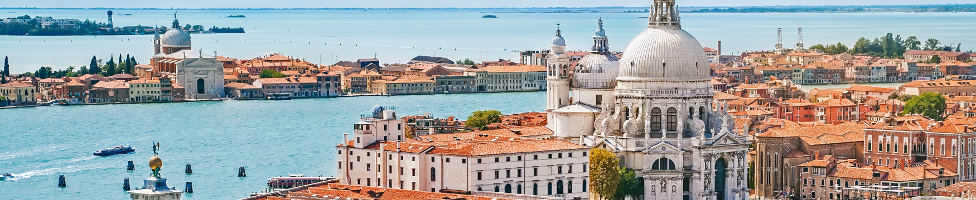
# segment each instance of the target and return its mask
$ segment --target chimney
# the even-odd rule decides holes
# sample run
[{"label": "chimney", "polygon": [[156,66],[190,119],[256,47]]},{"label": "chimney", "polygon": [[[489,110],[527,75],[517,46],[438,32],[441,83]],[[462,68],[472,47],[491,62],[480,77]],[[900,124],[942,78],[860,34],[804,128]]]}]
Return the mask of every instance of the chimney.
[{"label": "chimney", "polygon": [[344,141],[343,139],[342,143],[345,144],[350,140],[348,140],[348,136],[349,134],[347,133],[343,133]]},{"label": "chimney", "polygon": [[815,153],[815,160],[819,160],[820,158],[820,153],[821,152],[817,151]]}]

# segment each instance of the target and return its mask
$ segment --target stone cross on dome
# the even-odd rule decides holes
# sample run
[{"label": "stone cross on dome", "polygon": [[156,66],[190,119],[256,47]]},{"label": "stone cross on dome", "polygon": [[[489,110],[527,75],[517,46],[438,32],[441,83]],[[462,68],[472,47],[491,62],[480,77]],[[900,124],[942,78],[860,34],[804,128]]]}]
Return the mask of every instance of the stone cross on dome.
[{"label": "stone cross on dome", "polygon": [[677,10],[675,4],[675,0],[654,0],[650,10],[649,23],[649,27],[666,27],[668,26],[680,28],[680,18]]}]

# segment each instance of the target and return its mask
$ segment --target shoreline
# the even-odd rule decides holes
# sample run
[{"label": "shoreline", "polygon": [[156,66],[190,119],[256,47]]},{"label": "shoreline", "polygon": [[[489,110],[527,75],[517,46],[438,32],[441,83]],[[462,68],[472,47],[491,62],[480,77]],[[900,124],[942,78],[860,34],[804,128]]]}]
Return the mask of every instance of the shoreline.
[{"label": "shoreline", "polygon": [[40,105],[36,104],[32,105],[10,106],[6,106],[0,107],[0,110],[8,109],[31,108],[53,106],[87,106],[110,105],[144,104],[156,104],[179,103],[206,102],[242,101],[284,101],[308,99],[344,98],[363,97],[380,97],[403,96],[439,95],[473,94],[477,94],[484,93],[488,94],[493,93],[520,93],[543,92],[545,90],[540,90],[538,91],[514,91],[492,92],[478,92],[456,93],[441,93],[419,94],[401,94],[397,95],[381,94],[352,94],[333,96],[311,97],[292,97],[291,99],[279,100],[275,100],[263,98],[244,98],[236,99],[232,98],[210,99],[193,100],[173,101],[140,102],[118,102],[96,103],[68,104],[60,104],[54,103],[47,105]]}]

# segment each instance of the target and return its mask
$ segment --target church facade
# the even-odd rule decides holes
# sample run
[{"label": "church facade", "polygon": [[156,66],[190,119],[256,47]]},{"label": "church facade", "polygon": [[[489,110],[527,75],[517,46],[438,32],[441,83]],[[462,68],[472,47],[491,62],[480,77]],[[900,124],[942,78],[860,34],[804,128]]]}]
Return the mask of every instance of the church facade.
[{"label": "church facade", "polygon": [[204,55],[202,51],[192,51],[191,38],[189,31],[181,29],[178,20],[174,17],[173,26],[160,38],[158,31],[153,40],[155,54],[151,60],[152,69],[154,74],[165,76],[171,76],[175,77],[177,85],[185,89],[185,98],[192,100],[217,99],[225,97],[224,82],[223,64],[216,60],[216,55],[212,56]]},{"label": "church facade", "polygon": [[673,0],[654,0],[647,29],[631,41],[620,59],[609,51],[608,38],[600,20],[594,35],[591,53],[583,57],[574,69],[569,69],[568,59],[564,58],[565,41],[558,29],[550,47],[552,53],[548,58],[547,111],[552,129],[556,137],[572,140],[584,145],[612,150],[620,157],[622,165],[635,171],[644,182],[645,192],[644,199],[703,199],[716,200],[748,198],[747,173],[748,140],[743,136],[735,133],[733,121],[723,108],[712,107],[713,92],[709,83],[711,78],[710,69],[701,45],[695,38],[681,28],[680,19]]}]

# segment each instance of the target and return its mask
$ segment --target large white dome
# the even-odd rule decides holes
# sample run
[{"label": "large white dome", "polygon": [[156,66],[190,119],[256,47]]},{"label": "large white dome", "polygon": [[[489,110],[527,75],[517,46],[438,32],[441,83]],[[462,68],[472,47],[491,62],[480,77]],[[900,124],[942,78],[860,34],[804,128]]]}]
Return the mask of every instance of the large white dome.
[{"label": "large white dome", "polygon": [[161,45],[165,47],[191,47],[191,40],[190,33],[179,28],[171,28],[162,36],[161,41]]},{"label": "large white dome", "polygon": [[650,27],[633,39],[624,52],[620,62],[620,70],[616,80],[628,81],[651,80],[693,80],[710,78],[710,70],[702,47],[696,39],[678,26],[664,26],[662,27]]}]

